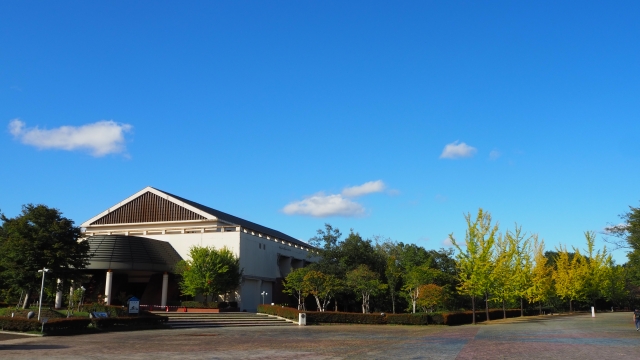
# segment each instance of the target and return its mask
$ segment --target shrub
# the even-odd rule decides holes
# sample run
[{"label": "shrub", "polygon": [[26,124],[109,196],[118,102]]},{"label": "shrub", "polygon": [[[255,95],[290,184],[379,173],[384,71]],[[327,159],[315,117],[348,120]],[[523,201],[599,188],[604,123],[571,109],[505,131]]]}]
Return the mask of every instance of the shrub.
[{"label": "shrub", "polygon": [[86,329],[91,322],[91,319],[87,318],[65,318],[61,319],[57,319],[49,320],[45,325],[44,323],[43,331],[50,334],[53,333],[76,332],[81,331]]},{"label": "shrub", "polygon": [[128,315],[128,309],[122,306],[106,305],[98,303],[93,303],[84,306],[84,310],[88,312],[103,312],[107,313],[109,317],[126,316]]},{"label": "shrub", "polygon": [[[388,324],[411,325],[427,325],[434,324],[437,322],[433,319],[434,315],[440,315],[436,313],[430,314],[387,314],[386,316]],[[442,323],[442,321],[439,322]]]},{"label": "shrub", "polygon": [[225,302],[211,302],[205,303],[194,301],[183,301],[182,300],[181,307],[192,308],[203,308],[212,309],[225,308],[229,305]]},{"label": "shrub", "polygon": [[[310,311],[306,312],[308,324],[332,323],[361,324],[386,324],[409,325],[447,325],[451,326],[455,325],[472,324],[473,315],[471,311],[452,312],[446,313],[394,314],[386,314],[384,317],[379,314],[346,313],[342,312],[320,312]],[[258,312],[261,313],[278,316],[296,321],[298,320],[298,313],[304,312],[293,308],[269,305],[258,305]],[[504,318],[502,309],[491,309],[489,315],[492,320]],[[508,317],[520,317],[520,309],[510,309],[506,311]],[[484,311],[476,311],[476,322],[486,321],[486,315]],[[531,315],[528,311],[524,315]],[[532,314],[536,314],[533,310]]]},{"label": "shrub", "polygon": [[301,312],[296,309],[286,307],[271,305],[258,305],[258,312],[261,313],[278,316],[296,321],[298,321],[298,314]]},{"label": "shrub", "polygon": [[129,317],[107,318],[99,318],[91,320],[95,327],[99,329],[143,329],[163,327],[165,322],[167,322],[168,318],[161,316],[145,316],[143,317]]},{"label": "shrub", "polygon": [[360,324],[386,324],[386,317],[379,314],[348,313],[337,312],[307,312],[307,323],[317,324],[322,323],[337,323]]},{"label": "shrub", "polygon": [[8,331],[40,331],[41,325],[38,321],[34,319],[18,318],[4,317],[0,317],[0,329]]},{"label": "shrub", "polygon": [[229,307],[232,308],[238,308],[238,302],[234,301],[230,301],[232,302],[229,302]]}]

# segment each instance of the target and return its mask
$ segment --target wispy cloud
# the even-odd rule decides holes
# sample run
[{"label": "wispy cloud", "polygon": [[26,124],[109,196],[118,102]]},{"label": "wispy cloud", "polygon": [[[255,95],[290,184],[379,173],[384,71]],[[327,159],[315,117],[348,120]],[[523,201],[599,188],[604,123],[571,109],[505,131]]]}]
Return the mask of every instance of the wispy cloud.
[{"label": "wispy cloud", "polygon": [[351,187],[343,188],[342,195],[346,197],[357,197],[368,194],[372,193],[381,192],[385,189],[385,185],[383,181],[379,180],[367,182],[361,185]]},{"label": "wispy cloud", "polygon": [[489,155],[489,159],[492,160],[496,160],[502,155],[499,151],[495,150],[492,150]]},{"label": "wispy cloud", "polygon": [[70,151],[77,150],[87,150],[94,156],[98,157],[113,153],[121,153],[125,151],[125,139],[124,135],[132,129],[131,125],[117,123],[113,121],[101,121],[76,127],[74,126],[64,126],[52,129],[27,128],[25,123],[19,119],[14,119],[9,124],[9,131],[14,137],[24,144],[34,146],[40,149],[57,149]]},{"label": "wispy cloud", "polygon": [[453,243],[452,243],[450,238],[448,237],[442,241],[442,245],[446,247],[452,247],[453,245]]},{"label": "wispy cloud", "polygon": [[360,216],[365,213],[365,209],[362,205],[342,196],[341,194],[327,195],[320,193],[296,202],[293,202],[285,206],[282,210],[285,214],[292,215],[304,215],[316,217],[341,216],[351,217],[356,216]]},{"label": "wispy cloud", "polygon": [[303,215],[317,217],[342,216],[349,217],[362,216],[366,213],[366,209],[360,204],[351,199],[373,193],[382,192],[387,188],[382,180],[367,182],[361,185],[344,188],[340,194],[329,194],[319,193],[305,198],[299,201],[292,202],[285,206],[282,210],[285,214],[292,215]]},{"label": "wispy cloud", "polygon": [[471,157],[475,155],[477,151],[477,149],[471,146],[470,146],[463,142],[456,141],[446,145],[442,152],[440,156],[441,159],[453,159]]}]

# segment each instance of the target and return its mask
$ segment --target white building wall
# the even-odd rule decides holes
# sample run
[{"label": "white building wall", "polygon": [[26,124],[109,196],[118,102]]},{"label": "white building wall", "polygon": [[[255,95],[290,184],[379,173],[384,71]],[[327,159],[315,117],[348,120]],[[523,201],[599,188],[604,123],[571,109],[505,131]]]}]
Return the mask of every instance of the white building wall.
[{"label": "white building wall", "polygon": [[212,232],[210,233],[199,233],[169,234],[145,235],[143,236],[145,237],[169,242],[183,259],[189,258],[189,249],[193,246],[208,246],[220,249],[226,246],[230,250],[237,256],[240,257],[240,232]]}]

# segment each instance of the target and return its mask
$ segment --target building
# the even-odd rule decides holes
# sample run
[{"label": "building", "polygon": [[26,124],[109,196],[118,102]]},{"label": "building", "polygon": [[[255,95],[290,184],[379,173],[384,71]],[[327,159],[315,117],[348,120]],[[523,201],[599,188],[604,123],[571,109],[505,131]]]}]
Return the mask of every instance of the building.
[{"label": "building", "polygon": [[231,295],[242,310],[255,311],[259,303],[285,303],[289,299],[282,294],[282,279],[293,269],[303,267],[314,259],[310,255],[313,249],[306,243],[280,232],[151,187],[147,187],[83,223],[85,239],[90,242],[92,257],[88,270],[98,279],[104,279],[104,294],[106,303],[111,304],[120,292],[133,294],[140,298],[142,305],[165,305],[176,302],[180,296],[178,287],[172,272],[177,261],[188,258],[190,246],[228,247],[239,258],[243,274],[241,285],[237,292]]}]

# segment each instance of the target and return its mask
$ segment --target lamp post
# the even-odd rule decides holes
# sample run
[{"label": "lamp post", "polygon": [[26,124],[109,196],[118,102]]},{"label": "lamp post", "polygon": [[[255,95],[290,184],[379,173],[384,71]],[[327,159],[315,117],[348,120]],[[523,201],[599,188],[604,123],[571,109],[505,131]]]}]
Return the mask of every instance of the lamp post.
[{"label": "lamp post", "polygon": [[262,303],[264,306],[264,298],[267,294],[268,296],[268,293],[264,291],[261,293],[262,297]]},{"label": "lamp post", "polygon": [[41,313],[41,305],[42,301],[44,284],[45,278],[45,273],[49,271],[51,269],[44,268],[44,266],[42,270],[38,270],[38,272],[42,272],[42,282],[40,296],[39,302],[38,321],[40,321]]}]

